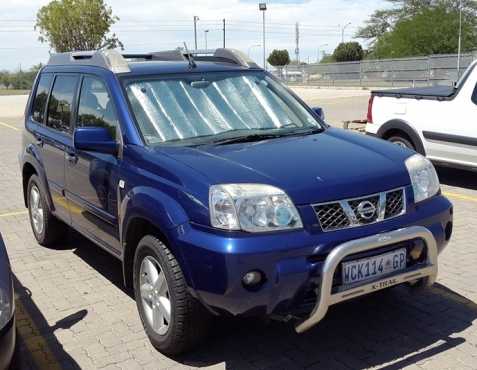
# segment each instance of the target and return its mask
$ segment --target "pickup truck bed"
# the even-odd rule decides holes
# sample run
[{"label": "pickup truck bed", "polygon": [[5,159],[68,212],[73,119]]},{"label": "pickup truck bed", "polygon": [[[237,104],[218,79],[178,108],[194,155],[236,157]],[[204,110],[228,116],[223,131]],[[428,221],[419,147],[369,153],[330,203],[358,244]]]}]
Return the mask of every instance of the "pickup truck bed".
[{"label": "pickup truck bed", "polygon": [[378,91],[373,91],[369,100],[366,133],[391,141],[396,144],[414,149],[437,163],[477,170],[477,128],[475,121],[477,114],[477,59],[468,68],[455,87],[451,86],[439,86]]},{"label": "pickup truck bed", "polygon": [[452,86],[432,86],[434,87],[413,88],[395,89],[389,90],[373,91],[372,94],[376,96],[383,97],[408,98],[415,99],[442,100],[451,100],[457,95],[458,89]]}]

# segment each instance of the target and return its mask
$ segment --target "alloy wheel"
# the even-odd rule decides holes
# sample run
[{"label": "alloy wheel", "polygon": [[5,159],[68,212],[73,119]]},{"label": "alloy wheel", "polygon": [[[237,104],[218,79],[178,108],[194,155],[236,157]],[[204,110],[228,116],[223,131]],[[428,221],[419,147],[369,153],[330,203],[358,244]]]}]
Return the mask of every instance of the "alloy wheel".
[{"label": "alloy wheel", "polygon": [[35,233],[38,235],[42,234],[44,226],[44,212],[41,200],[40,192],[37,186],[33,185],[30,192],[30,204],[29,204],[32,221]]},{"label": "alloy wheel", "polygon": [[165,274],[158,261],[153,256],[146,256],[141,263],[140,272],[140,291],[144,315],[150,327],[159,335],[165,335],[168,331],[171,320],[171,302],[169,293],[169,289]]}]

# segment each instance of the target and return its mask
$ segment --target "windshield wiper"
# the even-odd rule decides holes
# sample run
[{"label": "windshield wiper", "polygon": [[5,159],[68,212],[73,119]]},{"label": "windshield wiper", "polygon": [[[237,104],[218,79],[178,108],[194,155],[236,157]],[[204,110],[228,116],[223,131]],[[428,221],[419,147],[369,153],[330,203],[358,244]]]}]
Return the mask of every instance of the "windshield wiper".
[{"label": "windshield wiper", "polygon": [[229,138],[224,138],[212,141],[212,145],[224,145],[234,143],[249,142],[260,141],[270,139],[274,139],[283,137],[294,136],[308,135],[318,133],[323,131],[323,129],[319,127],[308,127],[305,129],[294,130],[282,132],[255,133],[247,135],[240,136]]}]

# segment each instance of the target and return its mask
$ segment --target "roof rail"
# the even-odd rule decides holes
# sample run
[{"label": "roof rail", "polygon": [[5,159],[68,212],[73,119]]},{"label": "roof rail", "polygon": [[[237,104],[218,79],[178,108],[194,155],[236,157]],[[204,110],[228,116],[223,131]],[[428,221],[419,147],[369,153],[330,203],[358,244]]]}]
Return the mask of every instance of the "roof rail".
[{"label": "roof rail", "polygon": [[221,48],[213,50],[203,50],[185,51],[182,47],[174,50],[146,53],[126,53],[122,54],[115,50],[111,49],[106,50],[88,51],[71,52],[52,54],[47,65],[85,65],[101,67],[110,70],[114,73],[126,73],[130,71],[128,60],[163,61],[189,61],[189,54],[197,61],[205,61],[227,63],[232,63],[247,68],[260,68],[257,64],[241,51],[235,49]]},{"label": "roof rail", "polygon": [[114,73],[123,73],[130,72],[129,66],[127,62],[121,54],[115,50],[111,49],[105,50],[71,52],[52,54],[48,62],[48,65],[69,65],[74,64],[96,66],[110,70]]},{"label": "roof rail", "polygon": [[155,52],[151,53],[152,60],[177,61],[188,60],[187,56],[188,54],[192,55],[195,60],[200,61],[205,61],[229,63],[235,64],[247,68],[259,68],[259,66],[245,54],[239,50],[227,48],[221,48],[210,50],[200,50],[186,51],[180,48],[174,50]]}]

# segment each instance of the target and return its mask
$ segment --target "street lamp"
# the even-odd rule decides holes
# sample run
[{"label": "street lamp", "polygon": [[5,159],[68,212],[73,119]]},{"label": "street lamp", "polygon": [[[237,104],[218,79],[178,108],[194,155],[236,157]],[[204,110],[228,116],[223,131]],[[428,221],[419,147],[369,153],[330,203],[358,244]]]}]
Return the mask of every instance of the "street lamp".
[{"label": "street lamp", "polygon": [[341,31],[341,42],[344,43],[344,33],[347,27],[351,25],[352,23],[350,22],[345,25],[344,26],[342,29],[340,25]]},{"label": "street lamp", "polygon": [[319,45],[317,51],[317,63],[319,63],[320,59],[320,49],[328,46],[328,45],[326,42],[325,44]]},{"label": "street lamp", "polygon": [[205,50],[208,50],[207,39],[207,37],[209,30],[207,29],[208,30],[204,30],[205,44]]},{"label": "street lamp", "polygon": [[459,80],[460,76],[460,67],[461,55],[462,35],[462,0],[460,0],[459,5],[459,27],[458,46],[457,66],[457,81]]},{"label": "street lamp", "polygon": [[255,45],[251,45],[248,49],[248,53],[247,53],[250,58],[250,54],[252,49],[257,47],[261,47],[261,44],[253,44]]},{"label": "street lamp", "polygon": [[263,65],[265,70],[267,69],[266,60],[266,41],[265,22],[265,13],[267,9],[267,4],[265,3],[259,3],[259,9],[263,14],[263,58]]},{"label": "street lamp", "polygon": [[194,37],[195,49],[196,51],[198,46],[197,43],[197,22],[199,19],[198,15],[193,17],[194,25]]}]

